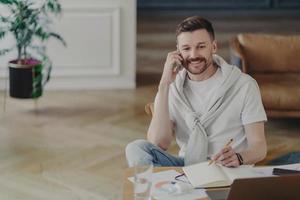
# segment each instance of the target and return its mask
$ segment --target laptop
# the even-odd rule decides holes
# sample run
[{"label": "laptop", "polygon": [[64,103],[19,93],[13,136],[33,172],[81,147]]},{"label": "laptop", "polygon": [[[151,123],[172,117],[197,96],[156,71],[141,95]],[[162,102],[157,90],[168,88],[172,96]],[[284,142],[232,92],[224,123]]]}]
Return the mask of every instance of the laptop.
[{"label": "laptop", "polygon": [[251,178],[235,179],[231,186],[230,190],[212,191],[207,191],[209,197],[213,200],[226,200],[224,199],[231,200],[300,200],[300,175],[286,175],[282,176],[263,177],[255,178]]}]

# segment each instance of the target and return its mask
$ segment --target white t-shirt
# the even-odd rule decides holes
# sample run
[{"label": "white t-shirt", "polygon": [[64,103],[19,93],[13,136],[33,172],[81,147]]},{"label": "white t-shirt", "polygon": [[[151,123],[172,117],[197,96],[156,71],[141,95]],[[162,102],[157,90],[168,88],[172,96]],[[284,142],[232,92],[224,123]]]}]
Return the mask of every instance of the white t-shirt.
[{"label": "white t-shirt", "polygon": [[[244,128],[244,125],[256,122],[265,121],[267,120],[265,111],[262,102],[259,88],[255,80],[252,77],[239,91],[228,107],[226,107],[222,113],[215,119],[213,123],[206,128],[206,132],[208,136],[208,156],[214,155],[220,151],[228,141],[229,139],[233,138],[234,140],[232,146],[236,152],[240,152],[247,148],[248,146]],[[222,70],[220,67],[213,76],[206,80],[197,82],[186,79],[184,86],[185,95],[194,110],[200,115],[207,111],[207,106],[214,95],[222,77]],[[184,157],[187,143],[190,135],[192,132],[187,125],[183,116],[174,104],[171,88],[169,94],[169,107],[170,119],[176,124],[174,129],[176,140],[180,148],[179,156]],[[241,78],[246,78],[247,74],[242,73]]]},{"label": "white t-shirt", "polygon": [[220,86],[222,79],[222,75],[221,70],[219,67],[213,76],[212,76],[208,79],[201,81],[193,81],[188,78],[186,80],[184,87],[184,93],[186,97],[194,111],[202,115],[206,112],[210,101],[214,95],[214,91]]}]

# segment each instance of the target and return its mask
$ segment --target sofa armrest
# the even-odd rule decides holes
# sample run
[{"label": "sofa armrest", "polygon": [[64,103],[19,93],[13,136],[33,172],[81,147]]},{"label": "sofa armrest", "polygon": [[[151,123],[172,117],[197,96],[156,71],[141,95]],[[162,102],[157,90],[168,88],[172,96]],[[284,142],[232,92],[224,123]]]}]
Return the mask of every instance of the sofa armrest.
[{"label": "sofa armrest", "polygon": [[147,114],[148,115],[152,117],[153,116],[154,108],[154,104],[152,101],[151,103],[147,103],[145,106],[145,111]]},{"label": "sofa armrest", "polygon": [[230,61],[232,65],[236,65],[239,68],[244,72],[247,72],[246,61],[239,42],[237,37],[234,37],[230,42]]},{"label": "sofa armrest", "polygon": [[230,62],[231,64],[236,66],[240,69],[242,70],[242,61],[241,57],[231,50],[230,55]]}]

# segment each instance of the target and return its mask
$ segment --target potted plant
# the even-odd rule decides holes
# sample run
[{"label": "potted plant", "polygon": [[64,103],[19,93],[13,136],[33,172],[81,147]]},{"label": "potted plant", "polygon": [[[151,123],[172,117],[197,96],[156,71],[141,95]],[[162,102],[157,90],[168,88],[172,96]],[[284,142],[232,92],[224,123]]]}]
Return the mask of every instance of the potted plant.
[{"label": "potted plant", "polygon": [[[56,0],[0,0],[0,3],[9,11],[5,14],[0,13],[0,40],[3,39],[10,34],[14,37],[15,43],[12,47],[8,47],[0,49],[0,56],[8,53],[14,50],[17,54],[17,58],[9,61],[9,74],[10,96],[17,98],[37,98],[41,96],[43,92],[43,85],[49,80],[52,64],[48,56],[47,57],[46,47],[47,41],[51,38],[56,39],[66,46],[64,39],[57,33],[51,31],[52,18],[59,15],[62,11],[60,3]],[[47,75],[44,74],[45,69],[47,69]]]}]

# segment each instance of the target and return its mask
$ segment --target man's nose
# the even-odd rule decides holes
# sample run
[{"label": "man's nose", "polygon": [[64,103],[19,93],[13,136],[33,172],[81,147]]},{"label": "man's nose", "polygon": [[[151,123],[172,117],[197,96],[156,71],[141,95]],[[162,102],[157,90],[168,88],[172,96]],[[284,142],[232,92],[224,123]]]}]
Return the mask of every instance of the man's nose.
[{"label": "man's nose", "polygon": [[196,58],[197,57],[197,53],[196,49],[192,49],[190,53],[190,58]]}]

